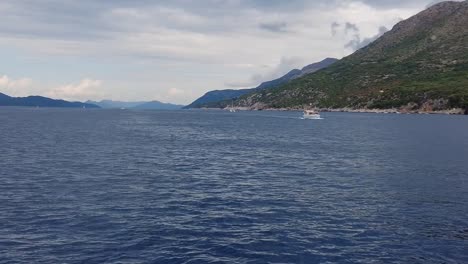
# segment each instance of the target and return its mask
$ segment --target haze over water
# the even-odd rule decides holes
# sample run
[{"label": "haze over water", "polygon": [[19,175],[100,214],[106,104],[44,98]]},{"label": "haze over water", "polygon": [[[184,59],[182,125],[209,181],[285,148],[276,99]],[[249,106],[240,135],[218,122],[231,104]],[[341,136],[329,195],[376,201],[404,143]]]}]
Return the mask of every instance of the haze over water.
[{"label": "haze over water", "polygon": [[145,111],[0,108],[0,263],[463,263],[468,261],[468,120],[466,116],[324,113],[324,120],[300,120],[300,113],[289,112]]}]

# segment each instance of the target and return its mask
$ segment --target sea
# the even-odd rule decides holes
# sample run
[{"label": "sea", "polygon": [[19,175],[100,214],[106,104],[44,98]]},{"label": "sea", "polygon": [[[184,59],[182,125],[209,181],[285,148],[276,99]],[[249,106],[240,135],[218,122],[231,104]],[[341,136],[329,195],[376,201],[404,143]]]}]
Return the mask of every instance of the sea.
[{"label": "sea", "polygon": [[0,263],[287,263],[468,263],[468,116],[347,113],[322,113],[323,120],[301,120],[301,112],[279,112],[273,111],[237,112],[198,110],[154,111],[26,108],[0,108]]}]

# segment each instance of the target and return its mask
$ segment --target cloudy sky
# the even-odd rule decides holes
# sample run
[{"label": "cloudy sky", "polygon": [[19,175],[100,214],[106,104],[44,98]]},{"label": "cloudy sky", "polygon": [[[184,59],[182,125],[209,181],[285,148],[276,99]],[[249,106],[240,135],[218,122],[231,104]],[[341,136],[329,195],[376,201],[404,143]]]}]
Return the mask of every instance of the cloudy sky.
[{"label": "cloudy sky", "polygon": [[2,21],[0,25],[0,91],[13,96],[40,95],[71,100],[103,99],[124,100],[157,100],[176,103],[187,104],[209,90],[228,88],[234,89],[257,86],[260,82],[277,77],[292,69],[330,57],[342,58],[389,29],[400,20],[410,17],[434,2],[430,0],[193,0],[0,0],[0,14]]}]

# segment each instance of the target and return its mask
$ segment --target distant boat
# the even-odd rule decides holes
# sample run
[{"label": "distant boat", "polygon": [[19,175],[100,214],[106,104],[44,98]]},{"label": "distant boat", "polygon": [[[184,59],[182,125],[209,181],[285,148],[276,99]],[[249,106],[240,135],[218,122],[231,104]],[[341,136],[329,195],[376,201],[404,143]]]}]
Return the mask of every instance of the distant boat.
[{"label": "distant boat", "polygon": [[232,103],[230,107],[229,106],[229,110],[232,114],[233,113],[237,112],[235,108],[234,109],[234,104],[232,100]]},{"label": "distant boat", "polygon": [[314,110],[304,110],[303,117],[305,119],[321,119],[320,113]]}]

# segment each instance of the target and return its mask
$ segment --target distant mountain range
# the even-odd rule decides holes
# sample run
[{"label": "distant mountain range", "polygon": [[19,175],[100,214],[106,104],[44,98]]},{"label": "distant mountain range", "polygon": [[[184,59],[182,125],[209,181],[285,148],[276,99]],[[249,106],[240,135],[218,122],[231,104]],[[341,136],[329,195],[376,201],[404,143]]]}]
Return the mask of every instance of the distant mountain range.
[{"label": "distant mountain range", "polygon": [[87,101],[86,103],[94,104],[106,109],[119,109],[123,108],[128,109],[151,110],[175,110],[180,109],[184,106],[173,104],[167,103],[163,103],[158,101],[138,102],[131,102],[117,101],[107,100],[103,100],[98,102],[94,101]]},{"label": "distant mountain range", "polygon": [[327,58],[319,62],[311,64],[301,69],[294,69],[289,72],[285,75],[277,79],[270,81],[265,82],[261,84],[255,88],[234,90],[234,89],[221,90],[217,90],[211,91],[196,100],[184,108],[194,108],[211,107],[215,108],[220,107],[224,107],[230,103],[234,99],[236,99],[244,95],[275,87],[319,70],[327,67],[339,60],[332,58]]},{"label": "distant mountain range", "polygon": [[73,108],[94,108],[115,109],[119,109],[123,108],[128,109],[138,109],[142,110],[146,109],[161,110],[175,110],[180,109],[184,106],[155,101],[141,102],[127,102],[107,100],[103,100],[98,102],[92,101],[88,101],[84,103],[80,102],[71,102],[63,100],[58,100],[40,96],[16,97],[12,97],[2,93],[0,93],[0,106],[13,106],[36,107],[50,107]]},{"label": "distant mountain range", "polygon": [[399,109],[403,111],[419,111],[426,112],[454,110],[459,109],[459,113],[468,112],[468,1],[461,2],[443,2],[432,6],[418,14],[395,25],[392,30],[364,48],[324,69],[295,79],[268,90],[255,91],[240,97],[233,104],[254,109],[273,108],[300,108],[311,105],[321,108],[342,109]]},{"label": "distant mountain range", "polygon": [[152,109],[155,110],[175,110],[182,109],[183,105],[179,105],[167,103],[163,103],[158,101],[150,101],[133,107],[133,109],[138,109],[143,110],[147,109],[148,110]]},{"label": "distant mountain range", "polygon": [[0,106],[13,106],[36,107],[50,107],[73,108],[101,108],[98,106],[93,104],[77,102],[71,102],[63,100],[57,100],[45,97],[39,96],[17,97],[13,97],[0,93]]},{"label": "distant mountain range", "polygon": [[115,109],[126,108],[126,109],[135,107],[142,104],[147,103],[145,102],[134,102],[114,101],[110,100],[94,101],[88,100],[86,103],[94,104],[100,106],[101,108],[108,109]]}]

